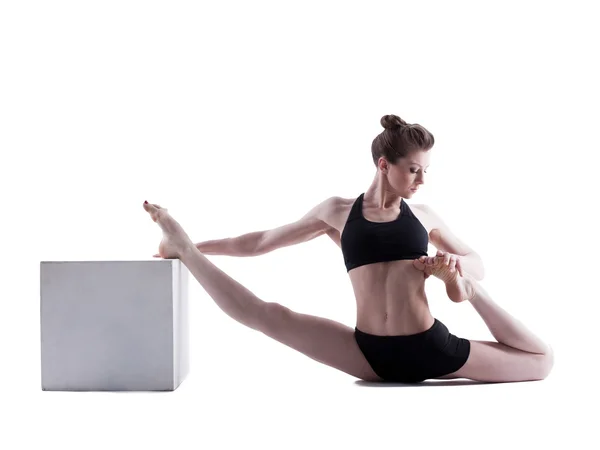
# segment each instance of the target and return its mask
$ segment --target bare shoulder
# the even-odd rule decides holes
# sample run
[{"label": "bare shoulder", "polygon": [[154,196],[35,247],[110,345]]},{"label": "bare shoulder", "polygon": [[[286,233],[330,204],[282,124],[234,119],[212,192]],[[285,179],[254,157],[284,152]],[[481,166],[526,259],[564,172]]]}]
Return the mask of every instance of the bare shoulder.
[{"label": "bare shoulder", "polygon": [[339,203],[339,197],[333,196],[324,199],[305,214],[303,218],[318,219],[328,224],[329,224],[332,216],[337,211]]},{"label": "bare shoulder", "polygon": [[331,196],[322,203],[321,218],[328,226],[326,233],[329,238],[339,247],[341,248],[341,231],[343,230],[345,222],[356,199],[350,198],[346,198],[339,196]]},{"label": "bare shoulder", "polygon": [[435,212],[431,206],[426,204],[420,203],[422,204],[418,204],[410,205],[412,209],[423,215],[428,222],[436,223],[441,219]]},{"label": "bare shoulder", "polygon": [[330,211],[334,213],[339,212],[352,207],[352,206],[356,200],[355,198],[348,198],[337,196],[333,196],[328,199]]},{"label": "bare shoulder", "polygon": [[415,210],[417,210],[418,213],[424,214],[428,214],[430,210],[430,208],[425,204],[410,204],[410,208],[414,211]]},{"label": "bare shoulder", "polygon": [[426,229],[429,234],[433,229],[440,227],[439,218],[431,208],[428,205],[420,203],[422,204],[410,204],[409,206],[413,213]]},{"label": "bare shoulder", "polygon": [[426,227],[429,234],[430,241],[437,249],[460,255],[466,255],[472,253],[478,253],[454,233],[443,218],[430,206],[421,204],[418,208],[413,209],[414,213],[418,216],[417,211],[422,211],[422,218],[418,217]]},{"label": "bare shoulder", "polygon": [[339,196],[331,196],[322,203],[323,207],[321,211],[323,220],[334,230],[341,230],[353,204],[356,199],[346,198]]}]

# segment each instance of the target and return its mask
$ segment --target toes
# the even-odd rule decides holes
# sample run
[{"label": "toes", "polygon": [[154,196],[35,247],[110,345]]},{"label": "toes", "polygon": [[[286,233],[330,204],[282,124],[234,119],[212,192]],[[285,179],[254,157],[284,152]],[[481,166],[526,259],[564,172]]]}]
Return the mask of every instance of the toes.
[{"label": "toes", "polygon": [[158,209],[152,204],[145,202],[143,205],[145,211],[149,213],[153,221],[156,222],[158,221],[159,212],[160,210]]},{"label": "toes", "polygon": [[157,204],[148,203],[146,200],[144,203],[144,209],[146,209],[148,211],[155,212],[159,210],[168,211],[166,208],[164,208]]},{"label": "toes", "polygon": [[162,210],[166,212],[168,211],[168,209],[161,206],[157,204],[148,204],[151,205],[156,211],[158,210]]}]

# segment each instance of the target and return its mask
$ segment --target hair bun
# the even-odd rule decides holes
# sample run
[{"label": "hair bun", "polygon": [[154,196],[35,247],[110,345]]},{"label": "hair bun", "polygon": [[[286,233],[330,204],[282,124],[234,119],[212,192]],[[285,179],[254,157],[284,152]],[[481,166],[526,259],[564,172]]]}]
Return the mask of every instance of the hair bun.
[{"label": "hair bun", "polygon": [[386,115],[381,118],[381,124],[383,128],[391,130],[397,129],[404,126],[409,125],[397,115]]}]

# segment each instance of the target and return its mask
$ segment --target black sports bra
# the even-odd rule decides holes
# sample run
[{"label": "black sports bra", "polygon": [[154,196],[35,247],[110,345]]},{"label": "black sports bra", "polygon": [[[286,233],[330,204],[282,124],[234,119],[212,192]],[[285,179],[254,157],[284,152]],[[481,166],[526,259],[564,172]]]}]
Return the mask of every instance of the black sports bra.
[{"label": "black sports bra", "polygon": [[343,256],[347,271],[360,266],[379,262],[412,259],[417,259],[421,256],[427,256],[428,245],[429,241],[427,231],[403,199],[401,199],[400,212],[395,220],[388,222],[372,222],[366,219],[362,212],[364,192],[354,202],[340,239]]}]

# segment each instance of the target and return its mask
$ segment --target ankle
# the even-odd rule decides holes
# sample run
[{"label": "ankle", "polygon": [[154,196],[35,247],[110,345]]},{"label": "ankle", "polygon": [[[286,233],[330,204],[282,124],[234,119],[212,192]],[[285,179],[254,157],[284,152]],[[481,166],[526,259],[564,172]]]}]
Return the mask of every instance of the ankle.
[{"label": "ankle", "polygon": [[201,253],[195,245],[189,245],[187,246],[186,246],[178,252],[178,258],[182,260],[186,259],[195,253]]},{"label": "ankle", "polygon": [[468,294],[468,296],[466,300],[472,303],[478,299],[479,299],[480,286],[474,278],[468,274],[465,274],[464,279],[465,288]]}]

